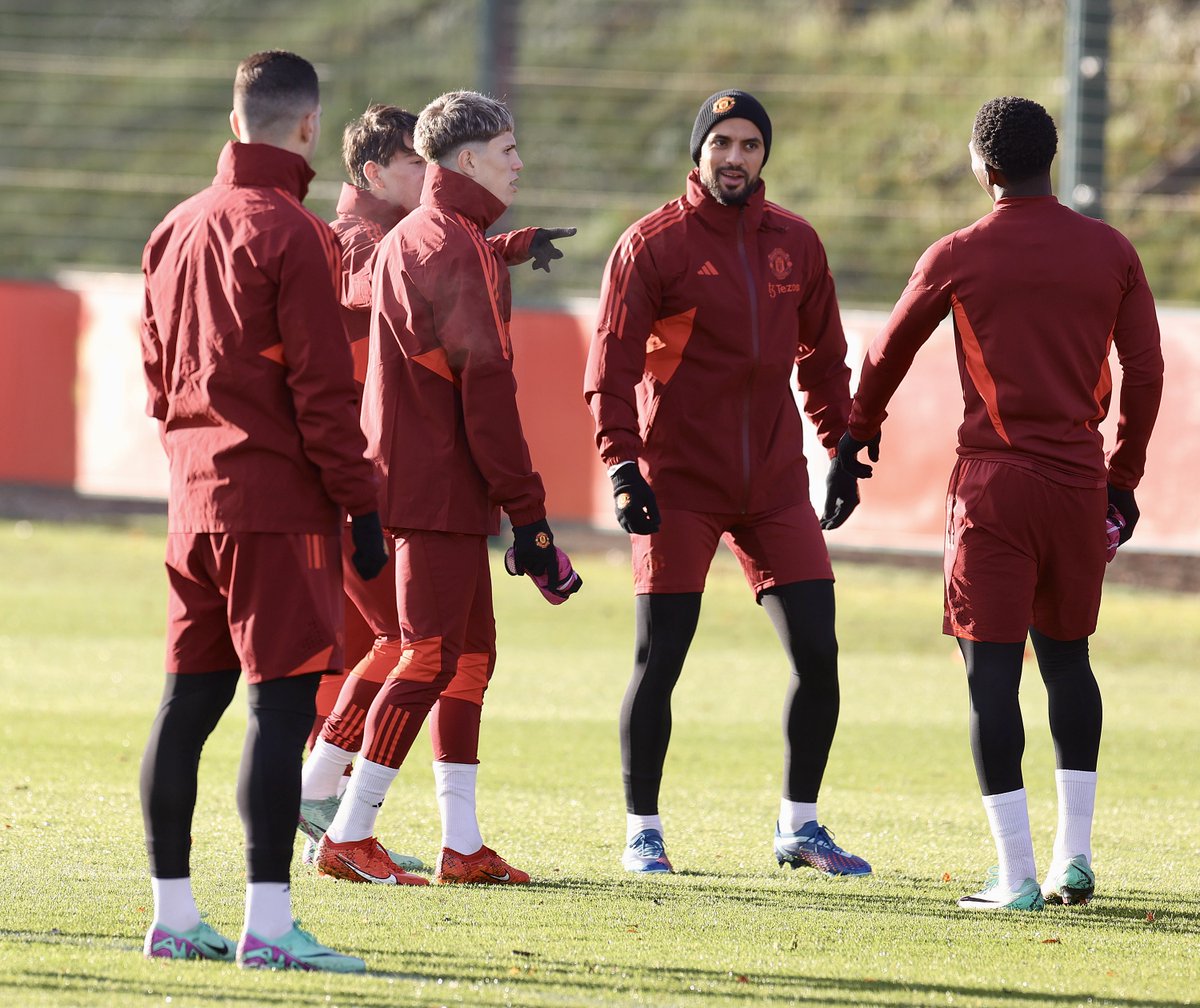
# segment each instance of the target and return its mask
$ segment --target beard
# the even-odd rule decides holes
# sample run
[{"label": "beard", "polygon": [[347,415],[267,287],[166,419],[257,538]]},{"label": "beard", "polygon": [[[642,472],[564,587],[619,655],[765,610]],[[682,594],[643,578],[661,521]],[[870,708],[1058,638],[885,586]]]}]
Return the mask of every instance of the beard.
[{"label": "beard", "polygon": [[721,168],[715,173],[702,168],[700,177],[701,183],[715,200],[723,205],[730,206],[740,206],[746,203],[757,187],[759,181],[758,176],[750,177],[746,171],[739,171],[743,181],[739,188],[731,191],[724,188],[721,179]]}]

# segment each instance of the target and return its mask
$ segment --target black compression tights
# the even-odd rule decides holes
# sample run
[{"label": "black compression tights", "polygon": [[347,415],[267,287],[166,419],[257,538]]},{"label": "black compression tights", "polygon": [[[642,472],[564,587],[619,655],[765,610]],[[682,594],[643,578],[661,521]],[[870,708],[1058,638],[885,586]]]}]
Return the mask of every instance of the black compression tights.
[{"label": "black compression tights", "polygon": [[835,630],[835,603],[833,581],[805,581],[771,588],[762,595],[761,603],[771,619],[789,657],[792,668],[783,711],[784,753],[784,797],[792,801],[816,802],[834,736],[840,709],[840,692],[838,676],[838,648]]},{"label": "black compression tights", "polygon": [[[301,752],[314,716],[318,674],[311,674],[248,686],[249,718],[238,782],[238,805],[245,831],[249,882],[288,882],[299,799]],[[143,758],[140,783],[146,840],[152,877],[179,878],[190,876],[191,827],[196,800],[198,767],[203,746],[235,694],[239,672],[233,670],[193,675],[169,675]]]},{"label": "black compression tights", "polygon": [[[785,758],[785,794],[794,801],[815,801],[837,721],[839,700],[832,582],[813,581],[782,586],[765,592],[761,600],[783,643],[793,668],[784,710]],[[663,766],[671,734],[671,694],[679,678],[698,621],[702,597],[700,593],[650,594],[637,596],[635,610],[636,630],[635,665],[620,714],[620,736],[627,812],[644,815],[656,814]]]},{"label": "black compression tights", "polygon": [[[1023,788],[1021,765],[1025,739],[1019,699],[1024,643],[992,643],[957,640],[965,660],[970,700],[970,741],[980,788],[984,795],[1000,794]],[[1030,636],[1047,693],[1050,726],[1058,769],[1096,770],[1102,723],[1102,704],[1099,688],[1089,662],[1087,637],[1071,641],[1056,641],[1031,628]]]},{"label": "black compression tights", "polygon": [[314,720],[316,692],[323,672],[269,681],[248,686],[249,716],[237,786],[237,802],[246,837],[247,878],[249,882],[288,882],[299,813],[303,750]]},{"label": "black compression tights", "polygon": [[151,729],[141,766],[140,785],[145,835],[152,876],[158,878],[181,878],[190,876],[191,824],[196,801],[198,768],[203,745],[234,696],[239,676],[238,669],[191,675],[168,675],[159,709]]},{"label": "black compression tights", "polygon": [[620,736],[627,812],[644,815],[657,814],[661,776],[672,728],[671,694],[681,672],[698,620],[702,597],[700,593],[637,595],[635,602],[636,641],[634,670],[620,712]]}]

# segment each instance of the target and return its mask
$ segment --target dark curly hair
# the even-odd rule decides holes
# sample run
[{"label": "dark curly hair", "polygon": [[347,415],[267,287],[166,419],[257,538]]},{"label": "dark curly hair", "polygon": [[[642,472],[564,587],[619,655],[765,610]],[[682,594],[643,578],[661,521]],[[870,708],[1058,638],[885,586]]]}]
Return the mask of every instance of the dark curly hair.
[{"label": "dark curly hair", "polygon": [[986,164],[1004,173],[1010,182],[1023,182],[1048,172],[1057,149],[1057,131],[1053,120],[1043,106],[1026,98],[1007,96],[993,99],[980,108],[974,121],[972,140],[980,156]]}]

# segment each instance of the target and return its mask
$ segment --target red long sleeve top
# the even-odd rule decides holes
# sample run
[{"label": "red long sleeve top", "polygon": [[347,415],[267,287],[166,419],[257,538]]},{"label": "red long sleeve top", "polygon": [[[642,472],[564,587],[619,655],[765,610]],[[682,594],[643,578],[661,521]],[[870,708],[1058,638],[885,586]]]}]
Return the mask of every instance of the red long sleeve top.
[{"label": "red long sleeve top", "polygon": [[505,211],[502,202],[467,176],[432,165],[427,170],[420,206],[389,232],[379,246],[374,269],[368,368],[364,390],[363,423],[370,454],[383,476],[381,516],[388,527],[476,534],[498,534],[501,507],[518,527],[545,518],[542,478],[533,470],[517,407],[510,335],[511,291],[505,259],[486,239],[483,231]]},{"label": "red long sleeve top", "polygon": [[159,420],[170,471],[169,528],[172,532],[256,531],[261,532],[337,533],[344,510],[356,515],[375,510],[375,480],[358,423],[358,403],[350,355],[337,310],[338,249],[330,228],[301,205],[313,172],[302,157],[271,145],[230,143],[222,151],[213,185],[174,208],[152,234],[142,256],[145,290],[141,335],[149,414]]},{"label": "red long sleeve top", "polygon": [[617,243],[604,272],[599,320],[586,365],[585,394],[595,419],[596,443],[605,465],[637,459],[661,506],[722,513],[759,512],[809,497],[801,420],[790,384],[794,366],[806,413],[816,426],[821,444],[832,453],[848,417],[850,402],[846,347],[834,285],[821,241],[808,221],[766,200],[762,184],[743,207],[724,206],[711,197],[693,169],[684,195],[634,223]]},{"label": "red long sleeve top", "polygon": [[[1068,485],[1135,488],[1143,474],[1147,445],[1158,410],[1164,378],[1155,303],[1132,244],[1111,226],[1079,214],[1049,196],[1000,199],[985,218],[936,242],[922,256],[889,319],[868,350],[848,426],[853,436],[866,441],[880,431],[887,405],[919,349],[945,316],[951,312],[965,406],[957,453],[962,457],[996,459],[1034,470]],[[1108,355],[1114,343],[1123,372],[1116,442],[1106,465],[1099,425],[1108,412],[1112,386]]]}]

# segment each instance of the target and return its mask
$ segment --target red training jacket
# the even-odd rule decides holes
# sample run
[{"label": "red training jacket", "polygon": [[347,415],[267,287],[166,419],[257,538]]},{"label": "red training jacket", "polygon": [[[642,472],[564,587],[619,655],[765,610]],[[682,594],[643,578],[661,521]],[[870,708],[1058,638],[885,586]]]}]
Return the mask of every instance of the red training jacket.
[{"label": "red training jacket", "polygon": [[369,192],[344,182],[336,208],[336,218],[330,225],[338,239],[342,258],[339,298],[343,325],[353,354],[355,379],[361,384],[365,379],[370,322],[371,280],[378,245],[388,231],[409,213],[409,209],[393,206]]},{"label": "red training jacket", "polygon": [[[365,378],[370,325],[371,281],[377,247],[387,232],[410,212],[408,208],[392,206],[369,192],[344,182],[336,209],[337,216],[331,224],[342,251],[340,298],[343,322],[354,356],[356,380],[361,384]],[[530,259],[529,248],[538,229],[531,227],[489,238],[488,242],[511,265],[518,265]]]},{"label": "red training jacket", "polygon": [[330,228],[301,205],[313,172],[302,157],[272,145],[229,143],[222,151],[213,185],[174,208],[152,234],[143,255],[145,294],[141,334],[149,413],[159,420],[170,469],[169,530],[175,532],[338,533],[343,509],[356,516],[375,509],[375,479],[364,453],[351,360],[337,310],[338,249]]},{"label": "red training jacket", "polygon": [[[952,311],[965,414],[958,432],[960,456],[1005,461],[1072,486],[1135,488],[1143,475],[1147,446],[1161,399],[1163,364],[1154,300],[1132,243],[1110,226],[1072,211],[1049,196],[1000,199],[990,214],[933,244],[922,256],[886,324],[868,350],[851,416],[850,432],[861,441],[874,436],[886,416],[886,406],[911,365],[916,352],[946,315]],[[1108,413],[1112,384],[1107,354],[1115,343],[1123,375],[1117,441],[1106,468],[1099,424]]]},{"label": "red training jacket", "polygon": [[846,346],[834,285],[821,241],[808,221],[766,200],[762,183],[744,207],[723,206],[706,191],[693,169],[683,196],[635,222],[618,241],[605,270],[598,324],[586,367],[585,395],[595,419],[597,445],[605,465],[637,459],[661,506],[726,514],[761,512],[809,498],[801,420],[789,382],[795,366],[806,413],[816,426],[821,444],[832,453],[845,426],[850,404]]},{"label": "red training jacket", "polygon": [[505,261],[484,237],[484,230],[504,212],[505,206],[483,187],[464,175],[431,164],[427,171],[420,206],[389,232],[378,248],[374,273],[368,369],[364,391],[363,422],[369,452],[383,475],[381,516],[386,527],[478,534],[498,534],[500,507],[517,527],[545,518],[542,478],[533,471],[516,404],[510,336],[511,292]]}]

